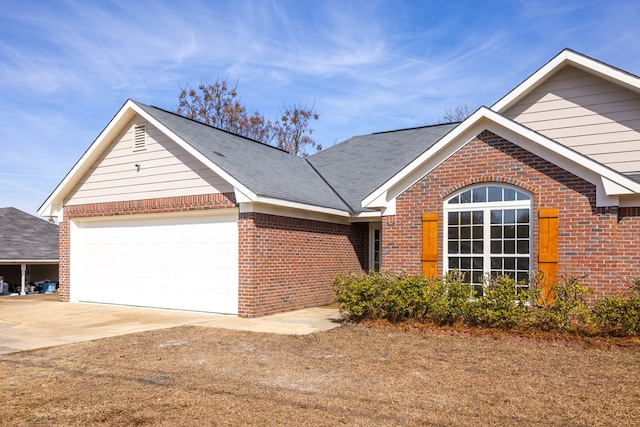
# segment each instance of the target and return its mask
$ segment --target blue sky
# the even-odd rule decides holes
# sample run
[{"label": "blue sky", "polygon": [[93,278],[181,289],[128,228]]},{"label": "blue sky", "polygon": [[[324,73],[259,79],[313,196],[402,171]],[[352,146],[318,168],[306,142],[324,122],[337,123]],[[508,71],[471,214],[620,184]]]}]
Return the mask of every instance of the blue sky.
[{"label": "blue sky", "polygon": [[229,75],[232,80],[239,79],[238,90],[248,109],[261,111],[267,118],[274,119],[284,104],[314,104],[321,118],[313,124],[315,139],[326,147],[358,134],[432,124],[446,111],[466,102],[469,107],[489,106],[566,47],[636,74],[640,74],[640,1],[449,0],[445,1],[329,1],[239,1],[142,1],[38,1],[3,1],[0,10],[0,207],[12,206],[33,214],[128,98],[174,111],[180,86]]}]

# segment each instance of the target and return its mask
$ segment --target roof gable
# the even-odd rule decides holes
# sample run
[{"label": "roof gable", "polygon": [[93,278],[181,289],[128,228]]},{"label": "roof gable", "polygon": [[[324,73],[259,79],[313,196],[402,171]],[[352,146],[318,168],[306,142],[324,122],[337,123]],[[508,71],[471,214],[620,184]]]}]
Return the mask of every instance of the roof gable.
[{"label": "roof gable", "polygon": [[484,130],[488,130],[533,153],[596,185],[597,191],[597,202],[599,206],[618,205],[617,196],[625,194],[640,194],[640,184],[625,176],[507,118],[485,107],[481,107],[467,119],[403,169],[365,198],[362,203],[362,207],[379,209],[393,208],[393,200],[412,185],[436,167]]},{"label": "roof gable", "polygon": [[593,75],[632,91],[640,93],[640,77],[619,69],[576,52],[570,49],[565,49],[494,104],[491,109],[499,113],[504,113],[550,77],[566,66],[571,66],[585,71]]},{"label": "roof gable", "polygon": [[128,123],[138,114],[222,178],[234,188],[239,202],[289,203],[301,208],[326,210],[330,213],[348,215],[348,207],[307,161],[284,151],[183,117],[158,108],[128,100],[74,166],[39,209],[39,216],[61,216],[64,200],[81,180]]}]

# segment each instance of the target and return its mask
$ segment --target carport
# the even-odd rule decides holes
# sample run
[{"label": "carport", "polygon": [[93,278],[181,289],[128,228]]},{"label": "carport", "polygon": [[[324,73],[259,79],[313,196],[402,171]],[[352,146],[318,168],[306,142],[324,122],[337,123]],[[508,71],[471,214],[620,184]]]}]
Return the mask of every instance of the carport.
[{"label": "carport", "polygon": [[58,281],[58,226],[12,207],[0,208],[0,286],[0,293],[6,293],[9,287],[4,285],[9,283],[20,286],[20,294],[27,294],[27,283],[45,280]]}]

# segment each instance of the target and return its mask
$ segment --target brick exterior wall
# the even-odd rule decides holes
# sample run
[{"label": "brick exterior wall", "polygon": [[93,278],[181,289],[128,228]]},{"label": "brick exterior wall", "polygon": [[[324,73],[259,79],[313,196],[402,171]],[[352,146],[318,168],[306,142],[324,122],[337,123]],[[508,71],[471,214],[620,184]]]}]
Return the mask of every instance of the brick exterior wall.
[{"label": "brick exterior wall", "polygon": [[[300,308],[332,303],[335,299],[332,288],[333,280],[337,275],[366,271],[368,264],[368,224],[345,225],[262,214],[248,213],[239,216],[239,316],[253,317]],[[119,216],[138,214],[183,212],[237,207],[234,193],[202,195],[66,206],[64,210],[64,220],[59,224],[60,278],[59,296],[61,301],[69,301],[70,276],[69,272],[70,260],[70,220],[78,218]]]},{"label": "brick exterior wall", "polygon": [[[474,183],[491,182],[512,184],[533,193],[534,243],[534,269],[537,269],[538,224],[536,220],[539,208],[559,208],[559,275],[576,276],[588,275],[581,281],[593,290],[595,297],[622,292],[620,276],[639,272],[640,264],[640,208],[595,208],[596,187],[581,179],[486,130],[396,199],[396,215],[383,218],[383,237],[382,260],[384,268],[404,271],[410,274],[421,274],[421,214],[425,212],[438,212],[439,232],[438,254],[443,254],[443,199],[455,191]],[[443,272],[442,255],[440,255],[439,272]]]},{"label": "brick exterior wall", "polygon": [[240,215],[239,228],[240,280],[239,315],[245,317],[261,316],[277,312],[332,303],[335,299],[332,286],[335,276],[352,273],[359,273],[368,269],[368,223],[344,225],[254,213],[245,213]]}]

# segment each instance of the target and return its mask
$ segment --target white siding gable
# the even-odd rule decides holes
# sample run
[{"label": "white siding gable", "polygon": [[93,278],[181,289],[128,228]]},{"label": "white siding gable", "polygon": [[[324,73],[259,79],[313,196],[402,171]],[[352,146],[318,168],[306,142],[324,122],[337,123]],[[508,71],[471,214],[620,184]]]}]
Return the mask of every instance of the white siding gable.
[{"label": "white siding gable", "polygon": [[507,111],[504,115],[538,132],[547,137],[565,145],[621,173],[640,172],[640,95],[634,92],[571,66],[566,66],[541,84]]},{"label": "white siding gable", "polygon": [[233,192],[233,187],[152,125],[138,116],[132,120],[128,124],[83,177],[66,199],[65,204],[74,205],[91,203],[135,200],[152,198]]}]

